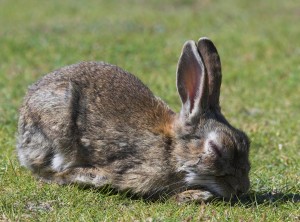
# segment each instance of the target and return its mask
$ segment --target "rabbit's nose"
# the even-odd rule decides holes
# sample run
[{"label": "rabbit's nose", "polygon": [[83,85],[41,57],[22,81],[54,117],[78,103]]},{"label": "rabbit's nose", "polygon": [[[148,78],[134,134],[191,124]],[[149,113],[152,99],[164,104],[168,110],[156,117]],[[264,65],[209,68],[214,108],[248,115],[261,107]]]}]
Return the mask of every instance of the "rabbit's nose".
[{"label": "rabbit's nose", "polygon": [[237,190],[236,191],[236,195],[239,196],[243,194],[245,192],[239,189]]},{"label": "rabbit's nose", "polygon": [[245,193],[249,190],[250,186],[250,182],[248,180],[246,181],[239,186],[238,186],[236,190],[236,194],[239,195]]}]

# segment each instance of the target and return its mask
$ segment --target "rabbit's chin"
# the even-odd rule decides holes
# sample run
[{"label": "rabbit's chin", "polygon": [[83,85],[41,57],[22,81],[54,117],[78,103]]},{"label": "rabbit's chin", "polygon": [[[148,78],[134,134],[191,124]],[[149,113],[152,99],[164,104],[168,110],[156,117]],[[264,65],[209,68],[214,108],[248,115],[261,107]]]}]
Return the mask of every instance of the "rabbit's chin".
[{"label": "rabbit's chin", "polygon": [[234,194],[235,196],[235,190],[228,184],[219,184],[215,176],[211,175],[199,175],[193,172],[189,172],[186,176],[185,180],[188,185],[192,187],[198,187],[204,190],[206,190],[210,192],[216,196],[226,198],[231,198]]}]

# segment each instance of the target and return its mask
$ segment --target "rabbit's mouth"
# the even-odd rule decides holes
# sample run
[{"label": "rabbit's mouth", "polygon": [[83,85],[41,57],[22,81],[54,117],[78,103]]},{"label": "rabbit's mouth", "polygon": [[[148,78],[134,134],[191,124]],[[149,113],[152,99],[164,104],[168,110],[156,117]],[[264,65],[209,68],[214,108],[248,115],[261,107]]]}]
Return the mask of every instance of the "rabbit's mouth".
[{"label": "rabbit's mouth", "polygon": [[231,198],[232,196],[236,194],[236,190],[229,182],[228,183],[224,177],[218,177],[211,175],[198,175],[194,173],[188,173],[188,174],[185,179],[190,188],[195,189],[199,189],[203,190],[208,191],[217,197],[227,198]]}]

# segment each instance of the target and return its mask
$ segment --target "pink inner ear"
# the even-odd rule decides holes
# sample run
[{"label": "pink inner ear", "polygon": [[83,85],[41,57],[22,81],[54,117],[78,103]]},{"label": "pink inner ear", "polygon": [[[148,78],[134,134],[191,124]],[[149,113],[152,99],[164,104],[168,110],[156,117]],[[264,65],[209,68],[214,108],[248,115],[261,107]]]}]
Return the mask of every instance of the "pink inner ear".
[{"label": "pink inner ear", "polygon": [[194,108],[195,100],[199,94],[199,83],[200,79],[198,74],[196,72],[198,71],[194,70],[190,70],[190,72],[194,72],[192,74],[188,76],[189,77],[185,79],[185,84],[188,94],[188,98],[190,102],[190,114]]},{"label": "pink inner ear", "polygon": [[218,144],[217,146],[213,141],[209,141],[209,145],[216,154],[220,157],[222,156],[222,154],[219,147],[218,148]]}]

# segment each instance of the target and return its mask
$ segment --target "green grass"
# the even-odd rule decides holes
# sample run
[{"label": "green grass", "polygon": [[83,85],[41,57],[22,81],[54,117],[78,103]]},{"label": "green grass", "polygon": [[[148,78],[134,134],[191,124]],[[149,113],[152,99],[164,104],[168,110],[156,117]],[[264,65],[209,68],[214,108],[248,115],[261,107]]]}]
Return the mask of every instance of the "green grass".
[{"label": "green grass", "polygon": [[[78,1],[64,0],[38,1],[0,0],[0,221],[183,221],[300,221],[300,61],[300,3],[296,0],[273,0],[259,1],[237,0],[195,1],[191,0],[115,1]],[[180,103],[176,90],[175,81],[176,64],[183,44],[188,39],[196,40],[202,36],[209,36],[215,43],[221,56],[223,67],[223,79],[221,101],[223,111],[231,123],[247,132],[252,141],[250,158],[252,163],[251,175],[251,191],[247,199],[231,204],[219,201],[204,205],[191,204],[187,205],[178,205],[170,200],[163,202],[150,202],[128,198],[121,194],[110,194],[92,189],[81,189],[76,186],[60,186],[41,183],[33,178],[29,171],[20,167],[15,154],[15,139],[19,106],[28,86],[44,74],[62,66],[85,60],[101,60],[118,65],[136,75],[146,83],[154,93],[167,101],[174,110],[179,111]]]}]

